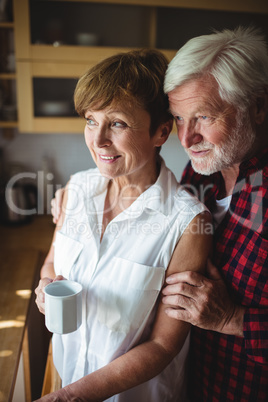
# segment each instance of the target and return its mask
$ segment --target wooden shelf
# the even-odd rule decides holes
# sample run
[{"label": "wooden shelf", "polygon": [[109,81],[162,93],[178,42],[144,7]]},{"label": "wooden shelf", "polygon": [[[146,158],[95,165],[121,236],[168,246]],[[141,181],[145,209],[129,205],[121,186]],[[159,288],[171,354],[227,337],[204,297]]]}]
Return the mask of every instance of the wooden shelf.
[{"label": "wooden shelf", "polygon": [[17,128],[18,126],[18,122],[16,121],[6,121],[0,120],[0,128]]},{"label": "wooden shelf", "polygon": [[4,21],[0,21],[0,28],[14,29],[14,22]]},{"label": "wooden shelf", "polygon": [[[32,45],[28,48],[30,49],[31,59],[35,63],[34,70],[38,64],[38,61],[46,61],[47,65],[52,66],[52,63],[59,62],[64,63],[63,68],[63,73],[59,70],[54,68],[54,73],[58,75],[64,74],[66,62],[70,67],[74,64],[79,64],[87,68],[104,58],[111,56],[117,53],[133,50],[133,48],[121,47],[110,47],[102,46],[88,47],[67,45],[56,47],[52,45]],[[170,61],[175,56],[176,50],[162,49],[158,49],[163,52]],[[70,53],[72,56],[72,60],[70,60]],[[54,67],[50,67],[51,71]]]},{"label": "wooden shelf", "polygon": [[6,80],[11,79],[9,80],[15,79],[17,78],[16,73],[0,73],[0,80]]}]

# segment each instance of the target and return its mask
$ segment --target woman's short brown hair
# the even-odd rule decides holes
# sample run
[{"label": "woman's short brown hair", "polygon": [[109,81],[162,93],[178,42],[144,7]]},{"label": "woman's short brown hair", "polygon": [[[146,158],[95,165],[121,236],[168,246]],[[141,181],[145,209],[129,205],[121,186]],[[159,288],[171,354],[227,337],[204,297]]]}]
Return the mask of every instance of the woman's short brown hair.
[{"label": "woman's short brown hair", "polygon": [[100,110],[109,106],[113,103],[123,103],[128,102],[132,104],[134,103],[148,112],[151,118],[151,123],[150,132],[152,136],[160,124],[167,121],[172,118],[168,111],[168,99],[163,90],[163,86],[164,78],[168,63],[166,57],[159,51],[152,49],[142,49],[118,54],[107,58],[91,68],[80,78],[75,89],[74,100],[76,110],[80,116],[84,117],[87,110],[96,108]]}]

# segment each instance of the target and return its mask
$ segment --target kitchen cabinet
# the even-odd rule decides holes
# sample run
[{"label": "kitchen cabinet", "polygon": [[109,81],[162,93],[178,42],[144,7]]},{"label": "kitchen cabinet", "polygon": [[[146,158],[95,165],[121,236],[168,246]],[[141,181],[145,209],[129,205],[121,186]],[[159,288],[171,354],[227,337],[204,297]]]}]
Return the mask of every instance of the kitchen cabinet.
[{"label": "kitchen cabinet", "polygon": [[[31,61],[17,61],[18,78],[19,86],[18,97],[19,119],[19,128],[22,132],[45,133],[51,132],[54,133],[83,133],[83,128],[84,124],[83,120],[75,115],[73,109],[68,116],[65,112],[66,106],[72,108],[72,102],[73,90],[78,77],[88,68],[89,63],[47,62],[41,62],[33,60]],[[62,105],[64,109],[64,113],[55,116],[55,112],[51,112],[49,107],[59,108]],[[37,90],[41,87],[45,87],[48,91],[41,93]],[[64,97],[60,99],[61,92],[59,90],[62,86],[64,89]],[[47,98],[47,93],[51,97]]]},{"label": "kitchen cabinet", "polygon": [[17,64],[17,83],[19,130],[23,132],[44,133],[82,133],[84,123],[74,112],[72,103],[73,89],[77,80],[85,70],[102,59],[116,53],[135,48],[147,47],[158,48],[166,55],[169,60],[173,58],[177,50],[191,37],[211,32],[211,28],[220,29],[227,27],[233,28],[239,24],[248,25],[252,23],[265,29],[268,11],[268,4],[266,0],[247,1],[243,0],[221,0],[216,2],[212,0],[94,0],[14,0],[15,34],[15,45]]},{"label": "kitchen cabinet", "polygon": [[0,21],[0,128],[6,129],[7,128],[17,128],[17,111],[16,88],[15,56],[14,51],[14,22],[9,20],[5,21]]}]

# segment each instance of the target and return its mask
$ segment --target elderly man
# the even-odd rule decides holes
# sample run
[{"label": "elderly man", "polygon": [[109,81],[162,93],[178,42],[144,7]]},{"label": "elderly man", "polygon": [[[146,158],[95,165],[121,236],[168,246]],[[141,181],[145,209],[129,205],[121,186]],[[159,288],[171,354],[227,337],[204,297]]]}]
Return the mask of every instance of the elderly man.
[{"label": "elderly man", "polygon": [[267,401],[268,395],[268,218],[268,142],[267,120],[268,100],[268,53],[263,37],[254,29],[237,28],[233,31],[226,30],[192,39],[181,48],[169,65],[165,81],[165,91],[169,96],[170,110],[176,120],[179,140],[191,159],[184,172],[182,182],[205,203],[213,215],[215,224],[213,263],[208,263],[207,276],[187,272],[175,274],[167,279],[163,301],[167,306],[166,313],[171,317],[193,324],[190,354],[190,385],[192,401]]}]

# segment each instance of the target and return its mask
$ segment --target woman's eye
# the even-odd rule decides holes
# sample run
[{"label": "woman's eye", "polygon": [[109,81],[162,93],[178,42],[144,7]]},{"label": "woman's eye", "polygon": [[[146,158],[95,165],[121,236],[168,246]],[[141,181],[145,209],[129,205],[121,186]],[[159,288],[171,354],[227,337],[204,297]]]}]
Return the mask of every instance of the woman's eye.
[{"label": "woman's eye", "polygon": [[91,126],[95,125],[95,124],[94,120],[90,119],[91,118],[86,118],[87,125]]},{"label": "woman's eye", "polygon": [[113,121],[113,126],[115,127],[122,128],[127,126],[127,124],[123,122],[119,121],[115,121],[114,123]]}]

